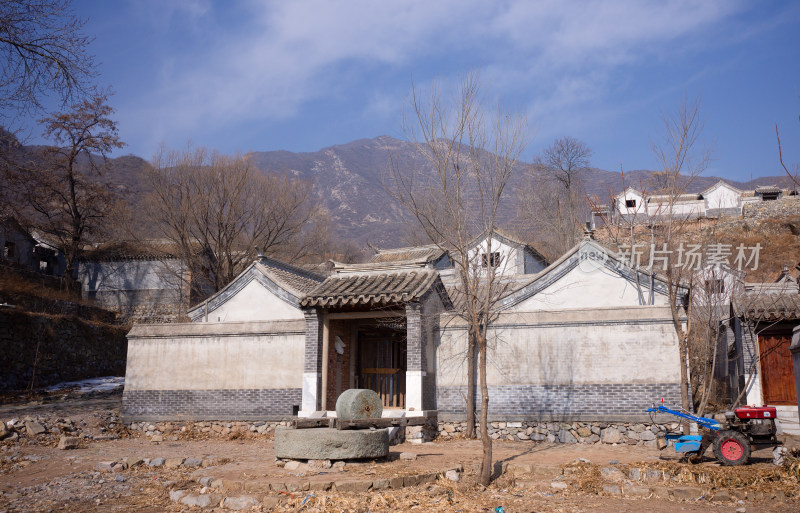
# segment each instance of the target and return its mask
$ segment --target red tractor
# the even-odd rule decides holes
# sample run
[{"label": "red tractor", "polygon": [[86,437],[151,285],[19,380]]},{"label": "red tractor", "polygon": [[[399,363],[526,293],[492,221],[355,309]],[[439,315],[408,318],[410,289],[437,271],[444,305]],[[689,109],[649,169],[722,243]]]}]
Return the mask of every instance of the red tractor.
[{"label": "red tractor", "polygon": [[725,421],[721,422],[711,418],[696,416],[660,405],[646,410],[652,413],[667,413],[696,422],[705,432],[701,435],[666,434],[658,439],[658,448],[662,449],[668,446],[669,442],[673,442],[676,452],[685,454],[688,461],[697,463],[709,446],[713,446],[714,457],[724,465],[741,465],[747,462],[752,450],[767,447],[775,447],[783,443],[777,440],[775,419],[777,413],[775,407],[764,406],[758,407],[746,406],[724,413]]}]

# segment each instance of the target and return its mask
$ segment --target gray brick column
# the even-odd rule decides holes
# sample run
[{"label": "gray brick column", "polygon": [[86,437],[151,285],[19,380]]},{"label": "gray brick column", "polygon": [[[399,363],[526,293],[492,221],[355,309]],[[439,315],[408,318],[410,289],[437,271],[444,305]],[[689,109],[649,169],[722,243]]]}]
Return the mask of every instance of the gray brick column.
[{"label": "gray brick column", "polygon": [[410,303],[406,304],[407,348],[406,395],[406,410],[411,411],[423,411],[423,378],[425,374],[425,333],[423,329],[421,314],[421,308],[419,303]]},{"label": "gray brick column", "polygon": [[320,311],[315,308],[303,310],[305,321],[305,342],[302,399],[301,411],[307,414],[318,410],[321,387],[322,357],[322,338],[323,330]]}]

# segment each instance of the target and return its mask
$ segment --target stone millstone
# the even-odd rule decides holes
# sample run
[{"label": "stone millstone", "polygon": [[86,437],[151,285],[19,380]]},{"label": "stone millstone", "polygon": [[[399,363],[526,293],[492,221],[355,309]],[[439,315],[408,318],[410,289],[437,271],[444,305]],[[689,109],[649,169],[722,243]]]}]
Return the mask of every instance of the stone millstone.
[{"label": "stone millstone", "polygon": [[387,456],[389,452],[389,434],[387,429],[367,430],[341,430],[326,428],[296,429],[287,428],[275,430],[274,441],[275,457],[286,459],[319,460],[342,460],[364,458],[378,458]]},{"label": "stone millstone", "polygon": [[380,396],[372,390],[366,389],[348,389],[339,396],[336,402],[336,411],[337,419],[342,420],[376,419],[381,418],[383,406]]}]

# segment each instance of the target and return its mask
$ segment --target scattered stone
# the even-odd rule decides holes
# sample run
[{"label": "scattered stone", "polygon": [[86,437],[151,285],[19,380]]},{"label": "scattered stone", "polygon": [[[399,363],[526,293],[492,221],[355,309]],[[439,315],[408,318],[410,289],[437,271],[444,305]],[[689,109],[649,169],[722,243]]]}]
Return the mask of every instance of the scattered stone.
[{"label": "scattered stone", "polygon": [[166,460],[165,458],[164,466],[167,468],[178,468],[183,464],[184,458],[167,458]]},{"label": "scattered stone", "polygon": [[165,463],[165,458],[161,457],[157,458],[155,458],[150,460],[148,466],[153,467],[160,467],[164,465]]},{"label": "scattered stone", "polygon": [[677,487],[672,489],[672,494],[674,498],[681,500],[693,500],[698,498],[702,496],[703,492],[701,489],[693,487]]},{"label": "scattered stone", "polygon": [[316,469],[329,469],[333,466],[330,460],[308,460],[308,467]]},{"label": "scattered stone", "polygon": [[662,471],[655,469],[646,469],[645,478],[647,482],[656,482],[662,480]]},{"label": "scattered stone", "polygon": [[33,421],[29,421],[24,424],[26,429],[27,435],[32,437],[37,435],[44,434],[46,431],[45,427],[41,424],[37,422]]},{"label": "scattered stone", "polygon": [[604,492],[610,494],[615,495],[619,495],[622,493],[621,489],[618,485],[605,483],[602,488]]},{"label": "scattered stone", "polygon": [[344,470],[346,463],[343,461],[338,461],[334,463],[333,463],[331,468],[333,471],[340,472]]},{"label": "scattered stone", "polygon": [[245,495],[240,496],[230,497],[224,499],[222,505],[227,508],[236,511],[248,510],[260,505],[260,503],[256,497]]},{"label": "scattered stone", "polygon": [[550,483],[550,487],[557,490],[565,490],[568,488],[568,484],[566,482],[560,481],[554,481]]},{"label": "scattered stone", "polygon": [[134,458],[127,458],[126,462],[130,468],[135,467],[143,464],[144,460],[143,459],[136,457],[132,457]]},{"label": "scattered stone", "polygon": [[310,490],[317,491],[328,491],[333,487],[333,482],[329,481],[324,481],[320,482],[310,482]]},{"label": "scattered stone", "polygon": [[601,469],[601,475],[605,480],[613,482],[620,482],[625,480],[625,476],[622,471],[615,467],[605,467]]},{"label": "scattered stone", "polygon": [[651,493],[650,488],[641,486],[629,486],[624,489],[625,494],[630,496],[641,497],[648,497]]},{"label": "scattered stone", "polygon": [[379,479],[372,482],[372,490],[378,490],[387,489],[390,487],[390,483],[388,479]]},{"label": "scattered stone", "polygon": [[111,472],[113,467],[116,463],[117,462],[111,461],[107,461],[103,462],[99,462],[96,467],[97,470],[101,472]]},{"label": "scattered stone", "polygon": [[8,428],[5,422],[0,421],[0,440],[4,439],[5,438],[10,435],[11,431]]},{"label": "scattered stone", "polygon": [[417,459],[417,454],[413,453],[406,452],[402,452],[399,457],[401,460],[412,461]]},{"label": "scattered stone", "polygon": [[188,494],[188,490],[173,490],[169,492],[169,498],[174,502],[179,502],[184,496]]},{"label": "scattered stone", "polygon": [[115,481],[118,482],[125,482],[125,480],[126,480],[124,476],[120,474],[119,474],[115,476]]},{"label": "scattered stone", "polygon": [[309,466],[306,464],[296,460],[292,460],[285,463],[284,469],[291,471],[303,472],[307,471]]},{"label": "scattered stone", "polygon": [[183,466],[189,468],[200,467],[202,464],[203,460],[199,458],[186,458],[183,462]]},{"label": "scattered stone", "polygon": [[372,485],[372,481],[336,481],[335,483],[336,491],[341,492],[350,492],[361,493],[366,492],[370,489]]},{"label": "scattered stone", "polygon": [[184,496],[180,499],[180,503],[190,506],[197,506],[203,508],[211,506],[215,506],[219,504],[220,500],[218,495],[214,494],[209,494],[197,495],[192,494]]},{"label": "scattered stone", "polygon": [[735,510],[736,513],[746,513],[746,508],[744,507],[740,507]]},{"label": "scattered stone", "polygon": [[445,478],[449,480],[455,482],[459,482],[461,479],[461,473],[455,470],[448,470],[445,474]]},{"label": "scattered stone", "polygon": [[59,440],[57,448],[63,450],[70,450],[79,448],[80,438],[78,437],[66,436],[62,435]]},{"label": "scattered stone", "polygon": [[150,440],[152,442],[157,442],[155,443],[162,442],[164,440],[162,435],[153,435]]},{"label": "scattered stone", "polygon": [[722,490],[715,493],[714,494],[711,500],[715,501],[724,502],[729,502],[735,499],[727,492],[728,491]]},{"label": "scattered stone", "polygon": [[633,481],[641,481],[644,475],[641,469],[635,468],[631,468],[628,473],[629,479]]}]

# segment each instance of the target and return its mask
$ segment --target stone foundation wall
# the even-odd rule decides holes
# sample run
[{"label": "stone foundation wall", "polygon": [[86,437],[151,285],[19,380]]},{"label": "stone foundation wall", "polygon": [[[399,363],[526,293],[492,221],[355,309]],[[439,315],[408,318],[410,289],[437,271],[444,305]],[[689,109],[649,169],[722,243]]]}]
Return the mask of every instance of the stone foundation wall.
[{"label": "stone foundation wall", "polygon": [[800,215],[800,196],[788,196],[776,200],[748,203],[743,206],[742,217],[746,219],[754,219],[759,220],[776,217],[783,217],[793,215]]},{"label": "stone foundation wall", "polygon": [[[520,421],[521,422],[489,422],[489,434],[492,439],[515,441],[546,441],[556,443],[576,443],[589,444],[598,443],[655,446],[657,432],[673,431],[679,428],[679,423],[657,424],[631,423],[585,422],[562,423],[554,422]],[[466,422],[444,422],[438,422],[438,435],[444,438],[461,435],[466,431]]]}]

